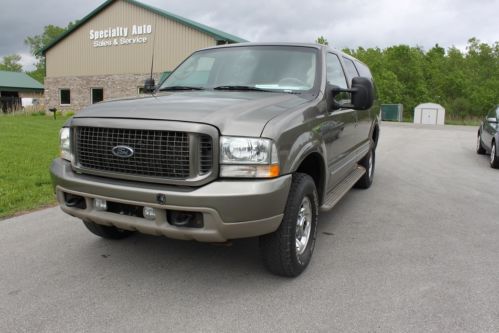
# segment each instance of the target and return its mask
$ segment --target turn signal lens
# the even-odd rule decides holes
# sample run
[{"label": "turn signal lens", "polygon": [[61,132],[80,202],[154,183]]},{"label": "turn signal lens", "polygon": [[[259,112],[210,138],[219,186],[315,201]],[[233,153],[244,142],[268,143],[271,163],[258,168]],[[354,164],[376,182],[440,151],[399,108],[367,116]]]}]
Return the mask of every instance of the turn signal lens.
[{"label": "turn signal lens", "polygon": [[279,176],[280,172],[280,168],[278,164],[273,164],[271,165],[221,165],[220,173],[222,177],[230,177],[237,178],[241,177],[246,178],[274,178]]}]

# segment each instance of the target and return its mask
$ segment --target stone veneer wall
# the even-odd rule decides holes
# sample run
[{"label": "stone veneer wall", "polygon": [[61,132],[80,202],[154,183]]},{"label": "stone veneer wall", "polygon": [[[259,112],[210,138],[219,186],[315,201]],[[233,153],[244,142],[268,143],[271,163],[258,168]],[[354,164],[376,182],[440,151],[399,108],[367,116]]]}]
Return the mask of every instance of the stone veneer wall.
[{"label": "stone veneer wall", "polygon": [[[55,77],[45,77],[45,104],[47,108],[56,108],[62,111],[70,111],[77,112],[84,107],[91,104],[91,88],[103,88],[104,100],[125,97],[138,96],[138,87],[142,87],[149,74],[121,74],[119,75],[81,76]],[[60,89],[70,89],[70,93],[71,105],[60,105]],[[160,73],[155,73],[153,76],[157,84],[159,83]]]}]

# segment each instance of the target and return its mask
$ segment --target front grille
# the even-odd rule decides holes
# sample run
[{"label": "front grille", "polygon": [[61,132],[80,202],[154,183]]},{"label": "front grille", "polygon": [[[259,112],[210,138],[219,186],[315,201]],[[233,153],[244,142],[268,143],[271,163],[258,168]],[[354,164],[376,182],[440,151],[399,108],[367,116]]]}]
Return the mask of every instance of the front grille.
[{"label": "front grille", "polygon": [[205,174],[212,170],[213,158],[212,140],[210,136],[204,135],[201,137],[200,144],[200,170],[201,174]]},{"label": "front grille", "polygon": [[[186,132],[154,130],[87,127],[77,127],[75,138],[76,162],[78,167],[87,169],[138,176],[170,178],[171,179],[185,179],[191,177],[190,156],[190,135]],[[133,151],[133,155],[129,157],[120,157],[113,154],[113,148],[120,145],[130,147]]]}]

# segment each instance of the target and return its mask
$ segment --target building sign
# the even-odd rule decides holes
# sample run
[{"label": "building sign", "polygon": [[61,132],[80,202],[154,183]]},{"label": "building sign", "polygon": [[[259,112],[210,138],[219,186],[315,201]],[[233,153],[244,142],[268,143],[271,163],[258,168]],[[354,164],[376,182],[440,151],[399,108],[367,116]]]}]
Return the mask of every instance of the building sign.
[{"label": "building sign", "polygon": [[144,44],[148,42],[148,37],[152,32],[152,25],[143,24],[145,25],[133,25],[130,27],[118,26],[100,30],[89,30],[89,38],[92,42],[93,47],[101,47],[116,46],[136,44]]}]

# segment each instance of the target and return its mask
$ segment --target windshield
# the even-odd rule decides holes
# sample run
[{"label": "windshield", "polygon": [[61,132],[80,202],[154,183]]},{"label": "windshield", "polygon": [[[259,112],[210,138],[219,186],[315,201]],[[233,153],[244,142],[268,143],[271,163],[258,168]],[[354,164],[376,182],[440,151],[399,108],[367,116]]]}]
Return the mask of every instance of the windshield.
[{"label": "windshield", "polygon": [[258,90],[284,92],[307,92],[313,89],[316,84],[318,51],[314,48],[306,47],[282,46],[242,46],[235,47],[212,49],[196,52],[180,65],[161,85],[160,90],[208,89],[231,90]]}]

